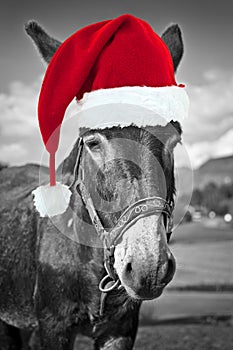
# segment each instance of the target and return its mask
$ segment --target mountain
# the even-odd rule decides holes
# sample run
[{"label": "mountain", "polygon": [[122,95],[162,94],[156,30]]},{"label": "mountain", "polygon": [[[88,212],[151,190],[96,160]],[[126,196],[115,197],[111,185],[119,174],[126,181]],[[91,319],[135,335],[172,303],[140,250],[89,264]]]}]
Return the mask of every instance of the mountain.
[{"label": "mountain", "polygon": [[209,160],[197,169],[194,173],[194,183],[196,187],[203,187],[206,183],[210,182],[214,182],[220,184],[229,182],[233,181],[233,156],[227,156],[229,157],[211,159]]},{"label": "mountain", "polygon": [[186,167],[182,167],[178,169],[179,180],[182,184],[182,188],[181,190],[184,194],[190,186],[190,182],[193,174],[193,188],[203,188],[207,183],[212,182],[219,184],[228,183],[233,181],[233,155],[230,156],[218,158],[214,158],[209,160],[203,164],[198,168],[194,170]]}]

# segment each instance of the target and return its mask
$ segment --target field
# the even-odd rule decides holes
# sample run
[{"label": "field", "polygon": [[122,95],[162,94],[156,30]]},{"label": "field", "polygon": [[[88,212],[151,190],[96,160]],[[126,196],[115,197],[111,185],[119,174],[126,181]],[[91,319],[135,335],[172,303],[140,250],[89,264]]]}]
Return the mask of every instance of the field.
[{"label": "field", "polygon": [[177,261],[177,270],[174,280],[163,295],[155,302],[144,303],[141,313],[141,326],[138,333],[135,349],[187,350],[212,350],[216,349],[227,350],[233,349],[233,321],[233,228],[213,222],[205,221],[201,223],[195,223],[182,225],[175,231],[171,247]]},{"label": "field", "polygon": [[[217,323],[212,325],[206,324],[198,325],[194,324],[188,325],[167,325],[163,326],[159,325],[155,327],[150,326],[144,327],[140,327],[138,333],[135,345],[134,350],[233,350],[233,338],[232,325],[224,323]],[[88,339],[82,338],[76,348],[76,350],[91,350],[93,344]]]},{"label": "field", "polygon": [[151,327],[141,327],[139,330],[134,350],[207,350],[229,350],[233,349],[233,338],[232,325],[228,325],[219,323],[214,325],[171,325]]},{"label": "field", "polygon": [[188,287],[192,287],[196,288],[203,285],[203,287],[214,286],[221,288],[233,286],[233,228],[217,226],[217,227],[210,226],[210,222],[207,221],[202,223],[187,224],[180,226],[174,233],[174,237],[172,242],[171,249],[175,256],[177,261],[177,272],[173,281],[170,285],[169,288]]}]

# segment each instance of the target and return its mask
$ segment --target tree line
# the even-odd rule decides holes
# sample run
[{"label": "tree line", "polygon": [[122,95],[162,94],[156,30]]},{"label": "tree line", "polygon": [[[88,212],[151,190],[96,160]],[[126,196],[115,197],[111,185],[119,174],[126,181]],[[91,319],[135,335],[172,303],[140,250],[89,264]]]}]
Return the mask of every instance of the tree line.
[{"label": "tree line", "polygon": [[233,182],[228,183],[219,185],[210,181],[203,189],[194,189],[191,200],[191,205],[196,208],[205,208],[208,212],[212,211],[219,215],[224,215],[227,213],[233,214]]}]

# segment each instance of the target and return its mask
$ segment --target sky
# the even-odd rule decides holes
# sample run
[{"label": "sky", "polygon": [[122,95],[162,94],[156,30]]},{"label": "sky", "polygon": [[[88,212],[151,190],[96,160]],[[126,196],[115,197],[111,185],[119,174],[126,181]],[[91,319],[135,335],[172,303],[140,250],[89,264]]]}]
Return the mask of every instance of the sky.
[{"label": "sky", "polygon": [[[28,20],[35,19],[52,35],[62,41],[82,27],[95,22],[116,17],[124,13],[130,13],[149,22],[157,33],[161,34],[170,23],[178,23],[182,31],[184,42],[184,55],[176,76],[177,83],[185,83],[191,101],[189,117],[183,124],[183,144],[193,167],[197,167],[209,158],[233,154],[233,30],[232,11],[233,4],[229,1],[214,1],[204,0],[200,2],[178,0],[174,1],[135,0],[63,1],[55,1],[51,0],[43,1],[26,0],[16,1],[9,0],[1,4],[0,23],[0,160],[12,164],[23,164],[29,162],[41,162],[43,147],[37,123],[37,102],[42,80],[46,67],[40,58],[31,41],[25,34],[23,27]],[[182,153],[178,149],[176,158],[179,164],[184,166]]]}]

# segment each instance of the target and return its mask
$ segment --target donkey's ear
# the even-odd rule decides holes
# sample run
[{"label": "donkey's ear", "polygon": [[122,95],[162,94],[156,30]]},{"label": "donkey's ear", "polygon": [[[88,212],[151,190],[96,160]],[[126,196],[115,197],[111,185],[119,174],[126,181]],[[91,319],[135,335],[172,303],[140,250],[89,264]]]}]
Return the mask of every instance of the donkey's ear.
[{"label": "donkey's ear", "polygon": [[182,129],[180,123],[176,121],[170,121],[165,128],[165,135],[166,135],[164,143],[163,154],[162,153],[163,157],[164,164],[167,169],[172,165],[173,161],[173,153],[174,149],[178,143],[182,144]]},{"label": "donkey's ear", "polygon": [[25,24],[25,30],[26,32],[31,38],[35,44],[46,63],[49,63],[52,57],[58,48],[61,44],[61,42],[56,39],[55,39],[48,35],[42,27],[35,21],[29,21],[29,22]]},{"label": "donkey's ear", "polygon": [[176,72],[178,66],[181,60],[183,53],[183,42],[180,27],[176,24],[174,24],[167,28],[161,37],[162,39],[168,47],[172,57],[175,71]]}]

